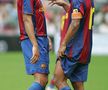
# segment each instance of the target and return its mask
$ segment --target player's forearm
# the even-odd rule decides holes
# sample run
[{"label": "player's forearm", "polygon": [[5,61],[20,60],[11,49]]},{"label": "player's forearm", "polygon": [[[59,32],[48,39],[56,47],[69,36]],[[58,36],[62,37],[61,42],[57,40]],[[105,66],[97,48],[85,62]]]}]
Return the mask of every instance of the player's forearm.
[{"label": "player's forearm", "polygon": [[25,27],[25,30],[31,42],[34,46],[37,46],[37,43],[34,31],[33,22],[32,24],[32,19],[31,15],[25,15],[24,13],[23,18],[24,23]]},{"label": "player's forearm", "polygon": [[79,27],[80,21],[81,20],[72,20],[72,21],[67,32],[62,44],[65,45],[69,44],[68,43],[72,38],[72,36],[73,38],[76,33]]}]

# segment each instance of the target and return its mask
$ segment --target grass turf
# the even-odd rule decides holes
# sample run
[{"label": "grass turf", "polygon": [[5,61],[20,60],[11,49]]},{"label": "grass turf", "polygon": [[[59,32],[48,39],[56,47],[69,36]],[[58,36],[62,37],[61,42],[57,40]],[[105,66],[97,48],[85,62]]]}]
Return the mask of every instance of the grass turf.
[{"label": "grass turf", "polygon": [[[33,77],[26,75],[25,70],[25,68],[22,54],[20,53],[22,52],[12,52],[8,53],[0,53],[0,90],[27,90],[27,89],[31,84],[33,80]],[[108,67],[108,56],[93,56],[92,59],[89,69],[88,80],[89,81],[85,83],[85,84],[86,89],[84,90],[108,90],[108,69],[107,71]],[[50,72],[51,72],[49,76],[49,80],[50,79],[53,73],[55,64],[55,58],[56,58],[53,52],[52,54],[51,52],[50,56],[51,60],[50,61]]]}]

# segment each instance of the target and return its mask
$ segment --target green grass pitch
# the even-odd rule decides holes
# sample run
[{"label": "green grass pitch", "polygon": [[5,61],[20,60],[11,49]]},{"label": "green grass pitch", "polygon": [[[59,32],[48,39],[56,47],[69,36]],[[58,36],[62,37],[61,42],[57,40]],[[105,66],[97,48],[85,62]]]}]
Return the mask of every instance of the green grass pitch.
[{"label": "green grass pitch", "polygon": [[[0,53],[0,90],[27,90],[28,86],[29,87],[33,80],[33,77],[26,75],[25,70],[25,69],[22,53],[20,52],[11,52],[9,53]],[[85,85],[86,89],[84,90],[108,90],[108,56],[92,56],[92,60],[89,68],[88,80],[89,81],[85,83]],[[56,57],[55,57],[54,53],[51,53],[50,56],[51,60],[50,61],[50,72],[49,79],[50,79],[52,75],[54,70],[55,62]]]}]

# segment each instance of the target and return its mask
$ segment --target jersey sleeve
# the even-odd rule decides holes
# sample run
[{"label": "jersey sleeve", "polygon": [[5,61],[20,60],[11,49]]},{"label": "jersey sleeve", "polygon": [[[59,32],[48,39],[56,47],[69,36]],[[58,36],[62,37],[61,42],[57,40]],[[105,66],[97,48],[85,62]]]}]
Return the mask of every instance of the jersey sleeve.
[{"label": "jersey sleeve", "polygon": [[73,0],[72,5],[72,19],[82,19],[84,15],[84,0]]},{"label": "jersey sleeve", "polygon": [[23,0],[23,5],[24,3],[23,8],[23,13],[26,14],[33,14],[34,9],[33,11],[34,4],[34,0]]}]

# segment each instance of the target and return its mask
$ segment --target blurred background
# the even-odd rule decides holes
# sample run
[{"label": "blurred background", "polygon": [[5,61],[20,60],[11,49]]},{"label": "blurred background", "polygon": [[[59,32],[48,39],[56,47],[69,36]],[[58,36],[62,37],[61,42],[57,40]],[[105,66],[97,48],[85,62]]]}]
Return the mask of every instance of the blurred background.
[{"label": "blurred background", "polygon": [[[31,83],[33,79],[32,78],[32,77],[26,75],[24,65],[23,57],[21,51],[19,39],[19,29],[18,22],[17,11],[16,0],[0,0],[0,90],[26,90],[26,89]],[[89,73],[88,82],[85,84],[86,90],[108,90],[107,84],[108,80],[108,69],[107,71],[108,65],[107,67],[108,63],[108,0],[95,0],[95,8],[96,8],[95,12],[95,16],[93,34],[93,43],[92,58],[89,70]],[[55,63],[57,51],[59,47],[60,35],[60,28],[61,16],[62,16],[64,12],[62,8],[56,7],[50,7],[47,0],[42,0],[43,6],[44,4],[47,25],[48,35],[52,40],[53,46],[53,50],[50,54],[50,68],[51,72],[49,78],[50,80],[53,74]]]}]

